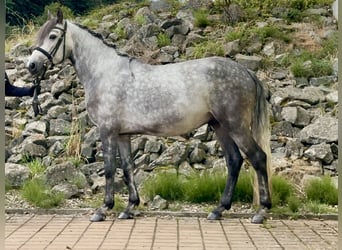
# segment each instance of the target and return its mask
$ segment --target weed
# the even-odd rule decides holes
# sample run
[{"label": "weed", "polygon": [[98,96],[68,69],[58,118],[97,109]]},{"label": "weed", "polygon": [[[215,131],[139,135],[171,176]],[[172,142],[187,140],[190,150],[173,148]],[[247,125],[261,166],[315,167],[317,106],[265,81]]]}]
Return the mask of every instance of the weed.
[{"label": "weed", "polygon": [[261,40],[263,43],[265,42],[267,38],[272,38],[281,40],[287,43],[290,42],[290,39],[288,35],[282,31],[277,27],[272,25],[270,25],[260,28],[257,29],[256,32],[261,39]]},{"label": "weed", "polygon": [[89,18],[84,19],[81,23],[82,25],[87,27],[91,29],[96,29],[98,27],[99,21],[95,19]]},{"label": "weed", "polygon": [[136,24],[141,25],[143,25],[147,23],[147,22],[146,18],[142,15],[136,15],[134,18],[134,19],[136,23]]},{"label": "weed", "polygon": [[301,205],[301,200],[297,197],[294,195],[292,195],[287,198],[287,200],[288,206],[291,212],[296,213],[298,212]]},{"label": "weed", "polygon": [[162,32],[157,35],[157,39],[158,47],[161,47],[159,48],[166,46],[167,46],[171,44],[171,40],[168,34],[167,34],[163,32]]},{"label": "weed", "polygon": [[194,22],[195,26],[199,27],[200,28],[204,28],[210,25],[210,20],[209,22],[208,16],[209,14],[207,10],[206,10],[201,9],[194,12],[194,18],[195,18]]},{"label": "weed", "polygon": [[118,25],[115,29],[114,31],[118,37],[118,39],[125,39],[127,38],[127,34],[124,28],[125,27],[123,27],[120,25]]},{"label": "weed", "polygon": [[80,123],[77,119],[73,119],[72,121],[70,135],[69,139],[66,143],[65,149],[66,155],[66,156],[70,156],[75,157],[79,159],[81,159],[81,135],[82,127],[81,129]]},{"label": "weed", "polygon": [[207,41],[202,43],[194,45],[193,58],[201,58],[211,56],[224,56],[224,51],[221,44],[219,42],[215,41]]},{"label": "weed", "polygon": [[47,19],[48,21],[48,12],[49,12],[54,15],[56,15],[58,9],[61,9],[63,13],[63,17],[67,19],[73,19],[74,17],[73,11],[69,8],[65,6],[58,2],[55,2],[45,6],[43,14],[39,17],[36,18],[36,23],[37,21],[38,25],[42,25]]},{"label": "weed", "polygon": [[87,181],[84,176],[78,175],[79,176],[75,176],[70,182],[75,185],[78,189],[82,189],[86,186],[87,182]]},{"label": "weed", "polygon": [[322,214],[333,213],[337,211],[333,209],[333,208],[319,202],[315,201],[309,201],[304,204],[304,209],[306,212],[310,212],[316,214]]},{"label": "weed", "polygon": [[42,163],[40,159],[34,159],[34,160],[28,163],[27,165],[30,170],[31,179],[32,178],[33,178],[42,174],[43,174],[46,169],[46,168],[43,163]]},{"label": "weed", "polygon": [[330,205],[337,205],[338,203],[338,191],[337,189],[332,182],[330,177],[326,176],[322,177],[324,178],[318,179],[314,179],[308,182],[304,189],[307,196],[307,199],[311,201],[316,202],[322,203]]},{"label": "weed", "polygon": [[64,199],[64,195],[65,194],[56,192],[51,192],[44,184],[42,180],[36,178],[26,182],[23,186],[21,190],[21,193],[23,197],[24,198],[32,204],[39,207],[44,208],[49,208],[58,206]]},{"label": "weed", "polygon": [[274,175],[271,180],[272,186],[272,198],[271,196],[273,206],[286,205],[284,204],[288,203],[288,199],[293,195],[294,189],[290,182],[283,177]]},{"label": "weed", "polygon": [[229,31],[225,36],[225,40],[228,42],[233,41],[239,39],[241,39],[243,36],[243,32],[245,32],[241,29],[235,29],[237,30]]},{"label": "weed", "polygon": [[249,203],[253,202],[253,177],[252,172],[242,171],[241,171],[239,176],[238,181],[235,188],[233,196],[233,201],[243,202],[247,202]]},{"label": "weed", "polygon": [[217,173],[209,174],[208,172],[204,172],[201,174],[197,173],[191,174],[184,184],[185,201],[186,200],[190,202],[197,203],[215,201],[219,201],[220,198],[225,186],[226,182],[226,175],[221,173]]},{"label": "weed", "polygon": [[178,200],[182,199],[184,194],[183,189],[183,178],[174,173],[170,173],[164,172],[162,173],[158,173],[156,176],[149,179],[143,184],[142,193],[146,196],[151,200],[157,195],[159,195],[165,199],[170,200]]},{"label": "weed", "polygon": [[5,192],[9,191],[13,189],[13,187],[10,182],[6,177],[5,180]]}]

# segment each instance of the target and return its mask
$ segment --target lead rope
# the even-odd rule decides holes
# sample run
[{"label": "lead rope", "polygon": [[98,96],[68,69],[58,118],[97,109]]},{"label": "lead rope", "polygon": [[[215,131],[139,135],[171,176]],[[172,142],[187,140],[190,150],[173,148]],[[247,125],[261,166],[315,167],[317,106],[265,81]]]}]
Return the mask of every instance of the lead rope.
[{"label": "lead rope", "polygon": [[42,113],[42,111],[38,97],[39,93],[40,95],[41,86],[40,88],[40,83],[44,76],[46,71],[46,66],[43,72],[39,77],[38,75],[34,81],[33,82],[34,87],[35,85],[34,91],[32,103],[32,107],[34,112],[34,115],[35,117]]}]

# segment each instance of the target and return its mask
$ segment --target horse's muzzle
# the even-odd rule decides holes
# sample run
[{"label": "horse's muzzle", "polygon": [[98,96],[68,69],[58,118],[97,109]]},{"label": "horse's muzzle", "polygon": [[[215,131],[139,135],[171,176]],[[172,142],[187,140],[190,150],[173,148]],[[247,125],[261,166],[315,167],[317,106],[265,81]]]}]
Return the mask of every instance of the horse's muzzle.
[{"label": "horse's muzzle", "polygon": [[27,62],[27,67],[30,73],[35,76],[35,75],[39,75],[44,71],[44,67],[45,67],[43,63],[39,62],[37,62],[29,60],[28,64]]}]

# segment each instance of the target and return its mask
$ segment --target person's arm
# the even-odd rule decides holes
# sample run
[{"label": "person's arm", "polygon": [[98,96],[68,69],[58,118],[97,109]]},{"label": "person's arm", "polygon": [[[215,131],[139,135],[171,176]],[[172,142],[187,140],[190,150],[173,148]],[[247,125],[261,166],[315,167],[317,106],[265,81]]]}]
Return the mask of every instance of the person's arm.
[{"label": "person's arm", "polygon": [[19,97],[26,96],[33,96],[35,86],[29,87],[17,87],[11,84],[8,77],[6,73],[5,74],[5,96],[15,96]]}]

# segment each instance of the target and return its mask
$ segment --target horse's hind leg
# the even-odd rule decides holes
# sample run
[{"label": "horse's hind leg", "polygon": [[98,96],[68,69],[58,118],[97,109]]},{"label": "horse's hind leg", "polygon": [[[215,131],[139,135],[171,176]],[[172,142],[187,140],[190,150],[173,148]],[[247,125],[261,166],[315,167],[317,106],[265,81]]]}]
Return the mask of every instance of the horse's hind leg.
[{"label": "horse's hind leg", "polygon": [[120,214],[118,218],[121,219],[125,219],[132,218],[132,210],[134,207],[139,205],[140,201],[137,189],[135,184],[134,177],[134,172],[133,174],[134,167],[131,155],[131,150],[130,137],[128,136],[120,136],[118,141],[120,156],[122,164],[122,168],[124,173],[125,181],[128,187],[129,195],[129,201],[127,206],[125,210]]},{"label": "horse's hind leg", "polygon": [[222,216],[222,212],[231,208],[233,193],[237,182],[243,159],[236,144],[229,135],[228,131],[222,127],[218,124],[213,125],[216,135],[220,141],[222,149],[224,153],[225,158],[228,169],[228,175],[226,185],[219,204],[208,216],[207,219],[214,220],[218,219]]},{"label": "horse's hind leg", "polygon": [[267,155],[256,142],[253,138],[249,129],[242,129],[241,127],[238,129],[233,129],[229,132],[235,142],[243,152],[244,152],[254,168],[256,172],[259,186],[259,190],[260,208],[257,213],[252,219],[252,223],[262,223],[265,218],[266,211],[271,208],[271,202],[268,182],[267,163]]}]

